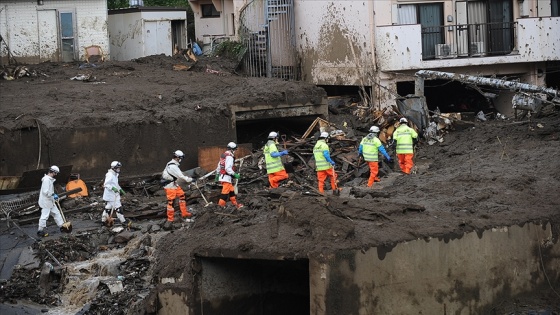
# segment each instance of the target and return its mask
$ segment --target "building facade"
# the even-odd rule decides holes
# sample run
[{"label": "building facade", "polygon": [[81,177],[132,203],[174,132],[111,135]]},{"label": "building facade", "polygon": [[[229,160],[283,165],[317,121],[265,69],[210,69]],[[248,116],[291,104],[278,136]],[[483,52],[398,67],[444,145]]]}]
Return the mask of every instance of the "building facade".
[{"label": "building facade", "polygon": [[[414,93],[414,73],[422,69],[435,70],[482,76],[503,77],[535,85],[553,85],[557,81],[560,58],[560,31],[560,4],[560,0],[440,0],[340,1],[294,0],[190,0],[194,8],[201,8],[195,16],[197,39],[225,36],[246,43],[247,49],[244,59],[245,71],[254,76],[274,76],[290,79],[301,79],[327,88],[346,87],[359,87],[370,94],[375,106],[384,107],[394,105],[397,96]],[[428,101],[441,107],[463,106],[453,103],[473,103],[472,99],[487,91],[466,91],[459,86],[448,86],[453,88],[444,90],[430,87],[434,95],[445,93],[443,100],[437,101],[428,93]],[[492,101],[498,108],[502,102],[505,107],[511,107],[511,95],[500,93]],[[204,23],[209,27],[198,27]]]},{"label": "building facade", "polygon": [[99,0],[77,1],[71,0],[40,0],[36,1],[0,1],[0,34],[5,41],[1,44],[0,57],[3,64],[7,64],[10,52],[19,63],[37,63],[46,61],[61,62],[66,62],[85,59],[85,47],[97,45],[107,54],[109,47],[107,25],[107,0]]}]

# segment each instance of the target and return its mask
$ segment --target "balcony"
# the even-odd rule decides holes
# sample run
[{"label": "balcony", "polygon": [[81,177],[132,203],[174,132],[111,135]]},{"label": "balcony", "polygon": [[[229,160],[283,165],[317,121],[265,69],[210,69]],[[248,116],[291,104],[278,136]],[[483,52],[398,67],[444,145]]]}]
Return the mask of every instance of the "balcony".
[{"label": "balcony", "polygon": [[422,49],[422,59],[426,60],[448,58],[462,58],[507,55],[517,52],[515,48],[517,22],[506,22],[502,23],[491,23],[421,27]]},{"label": "balcony", "polygon": [[460,25],[451,25],[432,27],[423,27],[419,24],[406,25],[377,26],[376,31],[375,47],[376,53],[376,61],[380,71],[395,71],[502,64],[560,60],[560,32],[552,31],[560,29],[560,17],[548,17],[546,18],[525,18],[509,23],[495,23]]}]

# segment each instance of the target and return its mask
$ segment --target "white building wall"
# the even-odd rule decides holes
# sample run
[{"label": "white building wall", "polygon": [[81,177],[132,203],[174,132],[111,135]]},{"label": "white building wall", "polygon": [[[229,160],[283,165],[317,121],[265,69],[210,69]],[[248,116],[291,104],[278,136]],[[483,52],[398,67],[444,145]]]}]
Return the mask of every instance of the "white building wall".
[{"label": "white building wall", "polygon": [[186,21],[186,11],[140,11],[109,15],[108,21],[110,38],[111,58],[114,60],[124,61],[156,54],[163,54],[171,56],[173,52],[171,21],[176,20],[182,20]]},{"label": "white building wall", "polygon": [[360,85],[367,77],[372,76],[371,72],[374,68],[371,31],[373,27],[373,1],[354,1],[350,0],[342,1],[307,0],[296,1],[294,6],[296,30],[296,45],[302,65],[302,79],[319,85]]},{"label": "white building wall", "polygon": [[109,15],[108,21],[111,59],[119,61],[129,60],[142,57],[144,53],[143,44],[143,26],[140,13],[138,12],[130,13]]},{"label": "white building wall", "polygon": [[[57,10],[72,10],[75,14],[75,55],[77,59],[84,60],[85,52],[84,47],[92,45],[99,45],[105,53],[109,50],[107,27],[107,5],[106,0],[54,0],[52,1],[44,1],[44,5],[38,5],[36,1],[1,1],[0,6],[0,33],[7,42],[13,55],[19,62],[28,63],[40,62],[49,60],[54,61],[59,61],[60,42],[58,38],[58,28],[51,29],[58,24]],[[0,52],[1,58],[7,58],[7,52],[4,46]]]}]

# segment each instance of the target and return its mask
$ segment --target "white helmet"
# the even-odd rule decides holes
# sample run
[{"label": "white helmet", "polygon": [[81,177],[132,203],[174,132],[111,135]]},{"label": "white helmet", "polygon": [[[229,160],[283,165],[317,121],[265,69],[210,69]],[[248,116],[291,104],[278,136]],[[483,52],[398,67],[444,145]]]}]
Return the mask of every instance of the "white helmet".
[{"label": "white helmet", "polygon": [[180,150],[176,150],[174,153],[174,157],[177,157],[181,159],[184,158],[184,153]]},{"label": "white helmet", "polygon": [[275,131],[271,132],[270,132],[268,136],[269,139],[273,139],[278,137],[278,136],[277,132],[273,132]]},{"label": "white helmet", "polygon": [[233,150],[237,149],[237,145],[233,142],[229,142],[227,145],[227,148]]},{"label": "white helmet", "polygon": [[118,161],[113,161],[111,164],[111,167],[112,169],[119,168],[123,165]]},{"label": "white helmet", "polygon": [[402,123],[406,123],[404,124],[408,123],[408,120],[407,119],[403,117],[404,118],[401,118],[399,122]]},{"label": "white helmet", "polygon": [[321,138],[327,138],[329,137],[329,133],[327,132],[321,132],[320,136],[318,137]]},{"label": "white helmet", "polygon": [[373,126],[368,130],[372,133],[379,133],[380,131],[379,127],[375,126]]},{"label": "white helmet", "polygon": [[59,167],[55,166],[57,165],[53,165],[49,168],[49,172],[52,173],[58,174],[60,171]]}]

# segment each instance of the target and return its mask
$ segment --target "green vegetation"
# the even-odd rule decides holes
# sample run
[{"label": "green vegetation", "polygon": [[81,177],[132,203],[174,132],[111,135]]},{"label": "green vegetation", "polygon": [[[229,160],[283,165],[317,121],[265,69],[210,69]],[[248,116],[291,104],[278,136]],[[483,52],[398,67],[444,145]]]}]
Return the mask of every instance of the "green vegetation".
[{"label": "green vegetation", "polygon": [[228,58],[237,60],[241,60],[246,50],[246,48],[242,43],[238,41],[233,41],[227,40],[218,44],[213,51],[213,55],[220,56]]}]

